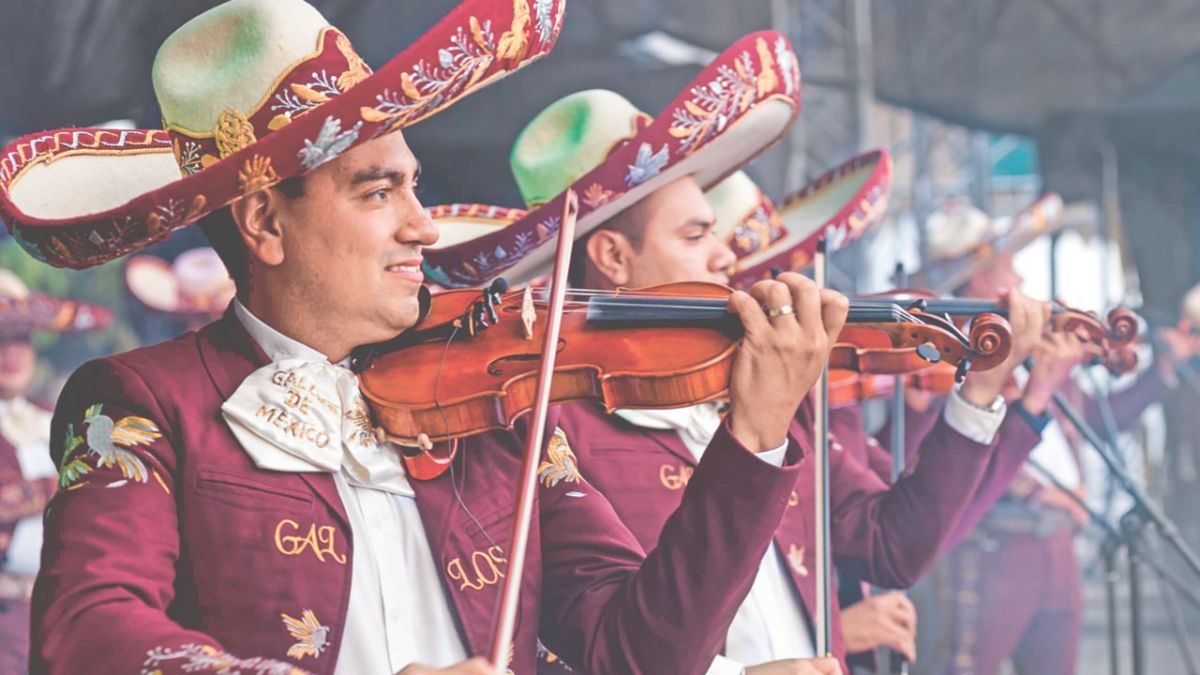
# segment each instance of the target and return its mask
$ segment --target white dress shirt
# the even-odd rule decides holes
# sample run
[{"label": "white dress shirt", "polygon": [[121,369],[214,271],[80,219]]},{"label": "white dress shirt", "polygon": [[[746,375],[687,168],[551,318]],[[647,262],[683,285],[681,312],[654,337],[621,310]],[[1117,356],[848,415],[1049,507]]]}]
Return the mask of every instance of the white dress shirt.
[{"label": "white dress shirt", "polygon": [[[354,552],[351,558],[351,589],[346,622],[339,635],[335,629],[330,640],[341,640],[335,675],[393,675],[414,662],[441,668],[463,661],[467,657],[430,548],[411,487],[397,494],[349,482],[343,473],[332,474],[350,523]],[[321,353],[276,331],[235,300],[233,309],[240,322],[272,361],[294,358],[328,362]]]},{"label": "white dress shirt", "polygon": [[[23,479],[30,481],[57,476],[57,468],[50,456],[49,450],[52,413],[33,404],[22,396],[6,401],[0,401],[0,432],[14,446]],[[37,575],[43,538],[43,521],[41,513],[23,518],[16,523],[3,562],[3,571],[13,574],[28,576]]]},{"label": "white dress shirt", "polygon": [[[727,635],[724,655],[716,658],[708,670],[708,675],[739,675],[746,667],[784,659],[815,657],[815,644],[809,626],[807,613],[787,571],[782,553],[773,540],[763,559],[750,591],[734,618]],[[654,429],[675,429],[688,449],[698,462],[720,423],[720,417],[712,403],[689,408],[672,410],[618,410],[616,414],[634,425]],[[944,414],[948,425],[971,440],[987,444],[992,442],[1004,418],[1005,406],[1000,398],[986,410],[966,403],[956,389],[948,399]],[[781,467],[787,444],[780,448],[757,455],[763,459]]]}]

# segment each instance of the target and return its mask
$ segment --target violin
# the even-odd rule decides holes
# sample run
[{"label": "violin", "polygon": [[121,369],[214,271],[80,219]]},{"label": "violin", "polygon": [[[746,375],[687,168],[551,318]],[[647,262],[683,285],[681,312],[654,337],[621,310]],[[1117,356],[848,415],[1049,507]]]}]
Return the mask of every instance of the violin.
[{"label": "violin", "polygon": [[[896,376],[862,373],[839,369],[830,371],[829,396],[830,407],[835,409],[847,407],[863,401],[890,397],[894,395],[896,380]],[[957,383],[955,367],[945,364],[935,364],[924,369],[899,376],[904,388],[919,390],[939,395],[949,394]]]},{"label": "violin", "polygon": [[[1058,302],[1051,302],[1052,311],[1049,328],[1052,332],[1073,333],[1083,340],[1094,363],[1102,364],[1115,376],[1132,371],[1137,365],[1137,357],[1134,350],[1139,336],[1140,320],[1135,313],[1125,308],[1113,308],[1103,320],[1095,313],[1068,307]],[[940,298],[921,290],[901,289],[862,298],[861,302],[880,301],[884,302],[907,301],[904,306],[933,314],[951,317],[974,316],[985,312],[1007,317],[1007,309],[992,301],[968,299]]]},{"label": "violin", "polygon": [[[413,328],[388,342],[357,348],[352,355],[352,369],[359,374],[360,386],[387,438],[402,446],[429,449],[433,443],[466,437],[494,429],[511,428],[516,418],[530,409],[546,323],[545,292],[528,289],[511,291],[500,281],[487,288],[422,293],[423,317]],[[610,411],[620,408],[673,408],[726,398],[733,359],[743,332],[739,321],[726,307],[732,289],[718,284],[689,282],[618,291],[569,290],[563,315],[550,396],[553,401],[597,400]],[[851,304],[846,327],[831,353],[829,367],[872,373],[901,374],[936,362],[950,364],[959,378],[969,369],[986,370],[1002,363],[1011,349],[1011,331],[1005,319],[993,313],[975,317],[966,334],[946,318],[880,301]]]}]

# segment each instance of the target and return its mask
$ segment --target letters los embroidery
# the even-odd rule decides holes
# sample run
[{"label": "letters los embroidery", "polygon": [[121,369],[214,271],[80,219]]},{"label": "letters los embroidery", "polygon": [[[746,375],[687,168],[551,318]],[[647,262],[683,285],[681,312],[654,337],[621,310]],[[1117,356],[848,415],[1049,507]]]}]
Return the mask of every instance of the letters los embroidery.
[{"label": "letters los embroidery", "polygon": [[446,567],[447,573],[449,577],[460,584],[459,589],[464,590],[469,589],[475,591],[497,584],[504,577],[508,561],[501,546],[492,546],[485,550],[474,551],[469,557],[470,569],[466,568],[460,556],[450,560]]}]

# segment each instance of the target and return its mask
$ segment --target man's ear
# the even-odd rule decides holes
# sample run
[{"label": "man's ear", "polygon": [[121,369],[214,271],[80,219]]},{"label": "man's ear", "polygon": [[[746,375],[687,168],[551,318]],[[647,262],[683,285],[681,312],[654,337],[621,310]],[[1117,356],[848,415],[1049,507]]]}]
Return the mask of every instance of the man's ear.
[{"label": "man's ear", "polygon": [[593,232],[587,240],[587,248],[588,258],[592,267],[615,287],[626,286],[629,282],[632,272],[634,250],[627,237],[621,232],[602,228]]},{"label": "man's ear", "polygon": [[231,213],[251,259],[256,259],[267,265],[274,266],[281,264],[284,258],[283,241],[283,229],[280,225],[280,213],[282,196],[276,190],[269,188],[254,192],[235,201],[230,205]]}]

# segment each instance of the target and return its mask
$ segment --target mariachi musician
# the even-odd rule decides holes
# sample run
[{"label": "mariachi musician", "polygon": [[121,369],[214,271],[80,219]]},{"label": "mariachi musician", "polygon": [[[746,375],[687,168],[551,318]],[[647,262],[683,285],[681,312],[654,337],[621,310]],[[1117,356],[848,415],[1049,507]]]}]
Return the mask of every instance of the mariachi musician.
[{"label": "mariachi musician", "polygon": [[[1087,516],[1057,484],[1084,496],[1079,445],[1051,408],[1052,396],[1060,390],[1071,399],[1085,398],[1069,377],[1072,365],[1085,357],[1062,334],[1051,334],[1034,351],[1034,361],[1027,380],[1013,379],[1004,395],[1020,407],[1042,438],[1030,457],[1040,469],[1027,468],[1019,472],[1003,497],[942,561],[913,594],[922,618],[919,640],[927,657],[918,664],[917,673],[993,675],[1009,660],[1019,673],[1074,673],[1082,627],[1082,593],[1080,573],[1073,546],[1075,529],[1086,523]],[[1016,215],[1007,230],[1000,232],[996,222],[964,200],[952,200],[929,219],[930,262],[913,277],[913,284],[965,298],[989,298],[997,288],[1019,288],[1023,280],[1012,264],[1014,255],[1025,245],[1061,227],[1062,200],[1051,193]],[[1173,382],[1173,362],[1162,353],[1155,366],[1144,370],[1132,386],[1111,396],[1117,429],[1128,428],[1149,405],[1163,397]],[[918,394],[908,399],[927,412],[909,409],[906,452],[920,462],[920,452],[911,445],[922,433],[939,402]],[[1104,429],[1099,404],[1086,400],[1086,419],[1093,428]],[[1186,357],[1187,345],[1173,330],[1163,334],[1177,357]],[[1052,474],[1055,484],[1041,475],[1042,469]],[[1039,382],[1038,373],[1053,374]]]},{"label": "mariachi musician", "polygon": [[[237,298],[220,320],[176,340],[85,364],[69,381],[57,405],[50,446],[56,461],[79,465],[49,505],[43,563],[33,595],[32,667],[38,672],[477,673],[492,672],[482,658],[507,559],[522,442],[515,432],[491,432],[463,439],[451,470],[423,482],[409,477],[397,451],[371,434],[355,376],[344,367],[354,346],[390,339],[418,321],[422,251],[439,237],[414,194],[419,168],[402,130],[550,50],[562,24],[563,1],[467,0],[373,74],[345,37],[302,0],[231,0],[197,16],[170,36],[158,51],[152,75],[166,131],[67,130],[24,136],[3,152],[0,199],[5,220],[31,253],[59,266],[84,267],[115,259],[198,219],[237,284]],[[797,479],[800,448],[787,431],[799,402],[816,380],[848,311],[845,299],[794,274],[732,296],[730,308],[747,328],[732,376],[730,414],[714,435],[671,524],[648,556],[602,495],[573,471],[572,439],[551,414],[546,435],[554,477],[540,485],[509,667],[513,673],[533,672],[539,633],[549,648],[587,673],[703,673],[755,576]],[[797,104],[795,58],[782,35],[762,33],[763,48],[745,56],[760,76],[749,88],[715,91],[701,104],[728,106],[725,120],[788,121]],[[335,428],[304,422],[314,410],[334,411]],[[775,131],[743,139],[743,150],[775,140]],[[653,151],[631,176],[635,181],[654,172]]]},{"label": "mariachi musician", "polygon": [[[715,224],[714,212],[704,198],[705,177],[685,172],[690,155],[664,155],[637,195],[619,190],[628,162],[608,150],[625,146],[657,148],[667,140],[659,136],[672,110],[651,119],[613,91],[591,90],[566,96],[539,113],[519,136],[510,157],[515,178],[533,211],[501,232],[537,222],[567,188],[602,199],[612,217],[581,222],[572,275],[577,288],[606,290],[685,281],[730,282],[729,270],[738,264],[735,283],[749,283],[780,263],[790,270],[807,266],[819,235],[846,240],[858,235],[884,208],[890,164],[886,154],[868,155],[819,180],[795,206],[790,233],[751,182],[744,222]],[[1008,418],[998,397],[1001,383],[1024,356],[1023,345],[999,369],[1005,374],[970,374],[927,442],[929,461],[892,491],[863,464],[840,452],[840,439],[832,439],[833,555],[861,568],[878,584],[900,587],[910,585],[929,564],[979,488],[994,480],[1005,486],[1013,474],[995,468],[1019,466],[1036,438],[1018,417]],[[674,514],[700,476],[707,447],[723,425],[715,404],[670,410],[619,410],[610,416],[593,403],[565,405],[559,423],[571,438],[580,475],[610,498],[616,511],[648,551],[664,545]],[[800,461],[803,471],[750,589],[724,638],[723,655],[712,664],[709,673],[793,673],[815,654],[809,626],[813,618],[813,487],[811,463]],[[1018,345],[1032,344],[1049,313],[1017,293],[1009,296]],[[811,407],[804,407],[788,436],[805,457],[812,454]],[[1027,440],[1007,462],[995,459],[994,448],[1003,427]],[[894,616],[900,631],[915,629],[915,616],[893,597],[894,604],[873,608]],[[495,232],[456,245],[487,252]],[[714,190],[720,193],[738,192],[749,180],[740,176]],[[828,193],[854,195],[822,214]],[[706,166],[721,160],[732,168],[754,157],[719,155]],[[444,282],[460,280],[465,271],[437,266]],[[840,659],[846,652],[836,620],[832,647]],[[906,648],[902,634],[894,646]],[[745,256],[740,262],[731,245]]]}]

